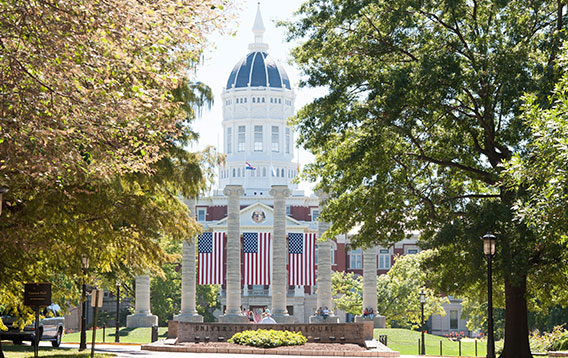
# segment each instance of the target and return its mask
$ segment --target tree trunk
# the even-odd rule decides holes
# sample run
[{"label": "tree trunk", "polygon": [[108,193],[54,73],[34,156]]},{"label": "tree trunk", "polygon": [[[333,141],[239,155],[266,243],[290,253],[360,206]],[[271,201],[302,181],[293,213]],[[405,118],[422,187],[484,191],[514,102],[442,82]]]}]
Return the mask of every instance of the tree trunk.
[{"label": "tree trunk", "polygon": [[505,335],[504,348],[500,358],[532,358],[529,342],[528,321],[528,317],[526,299],[526,275],[518,281],[514,283],[509,279],[505,279],[506,312],[505,313]]}]

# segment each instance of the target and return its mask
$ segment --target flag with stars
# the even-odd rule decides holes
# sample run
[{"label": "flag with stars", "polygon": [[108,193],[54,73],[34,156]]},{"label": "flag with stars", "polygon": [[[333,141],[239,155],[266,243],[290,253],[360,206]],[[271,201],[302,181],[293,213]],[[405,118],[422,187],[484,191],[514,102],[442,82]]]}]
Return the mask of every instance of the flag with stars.
[{"label": "flag with stars", "polygon": [[271,280],[270,263],[271,248],[270,233],[249,233],[245,232],[243,235],[243,252],[244,260],[243,283],[245,285],[269,285]]},{"label": "flag with stars", "polygon": [[206,232],[198,236],[198,285],[209,284],[216,284],[223,285],[225,277],[224,266],[224,255],[225,233],[221,232]]},{"label": "flag with stars", "polygon": [[316,233],[289,233],[288,237],[289,259],[288,257],[289,266],[288,285],[315,285],[315,245]]}]

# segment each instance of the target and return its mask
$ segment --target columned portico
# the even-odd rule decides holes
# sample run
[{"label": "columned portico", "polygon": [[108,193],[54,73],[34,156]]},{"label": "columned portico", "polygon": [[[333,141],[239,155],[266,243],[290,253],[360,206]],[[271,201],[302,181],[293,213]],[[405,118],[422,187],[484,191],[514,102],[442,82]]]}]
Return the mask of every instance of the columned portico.
[{"label": "columned portico", "polygon": [[[196,308],[196,254],[196,237],[183,241],[182,252],[182,278],[181,307],[180,314],[173,318],[176,320],[187,322],[203,322],[203,317],[197,313]],[[190,213],[190,217],[195,217],[195,200],[191,199],[187,203]]]},{"label": "columned portico", "polygon": [[127,328],[146,327],[150,327],[158,324],[158,318],[156,315],[152,315],[150,309],[150,277],[146,275],[136,276],[135,299],[135,311],[133,315],[127,316]]},{"label": "columned portico", "polygon": [[[317,307],[327,308],[329,311],[329,317],[323,317],[315,315],[310,317],[310,323],[319,323],[323,322],[332,323],[338,323],[340,318],[334,315],[332,302],[331,287],[331,242],[327,240],[325,241],[318,241],[318,248],[317,251],[318,255],[317,272]],[[322,237],[322,235],[329,229],[330,224],[322,221],[318,219],[318,240]],[[320,213],[328,198],[328,195],[322,192],[318,192]]]},{"label": "columned portico", "polygon": [[241,315],[241,251],[240,228],[240,197],[245,193],[241,185],[227,185],[224,190],[224,194],[227,198],[227,238],[226,251],[227,255],[226,262],[227,271],[226,276],[226,310],[223,315],[219,317],[219,322],[248,322],[248,318]]},{"label": "columned portico", "polygon": [[272,243],[273,250],[272,261],[273,259],[272,284],[272,317],[279,323],[290,323],[294,322],[294,318],[289,315],[286,308],[287,285],[288,281],[287,279],[286,260],[287,256],[286,247],[286,206],[285,199],[290,195],[290,191],[287,185],[273,185],[269,193],[274,197],[274,211]]}]

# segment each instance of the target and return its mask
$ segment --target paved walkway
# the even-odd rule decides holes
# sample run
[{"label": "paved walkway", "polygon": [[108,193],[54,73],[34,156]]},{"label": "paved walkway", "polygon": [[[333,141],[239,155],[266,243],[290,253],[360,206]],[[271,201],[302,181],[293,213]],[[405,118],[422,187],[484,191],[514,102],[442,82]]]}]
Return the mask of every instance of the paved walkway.
[{"label": "paved walkway", "polygon": [[[227,358],[227,354],[221,353],[180,353],[148,351],[140,349],[140,345],[132,344],[95,344],[95,351],[103,353],[112,353],[121,358],[142,358],[146,357],[151,358],[194,358],[199,357],[204,358]],[[426,355],[428,356],[410,355],[401,355],[402,358],[422,358],[426,357],[435,358],[441,358],[440,356]],[[79,344],[73,343],[62,343],[61,348],[77,349]],[[283,358],[282,355],[268,355],[261,355],[267,358]],[[40,347],[51,347],[50,342],[40,342]],[[291,355],[286,357],[304,358],[307,356],[295,356]],[[6,357],[9,358],[11,353],[5,353]],[[87,350],[90,351],[90,344],[88,344]],[[329,357],[334,357],[336,356],[330,355]],[[325,356],[318,356],[319,357],[327,357]],[[446,355],[444,358],[448,358]]]},{"label": "paved walkway", "polygon": [[[113,353],[120,357],[137,357],[160,358],[192,358],[196,357],[219,358],[227,358],[227,354],[221,353],[182,353],[178,352],[174,353],[170,352],[161,352],[141,350],[139,345],[106,344],[97,344],[95,347],[95,351]],[[422,358],[426,357],[435,358],[440,356],[426,355],[428,356],[410,355],[401,355],[402,358]],[[78,348],[78,344],[62,344],[61,347],[66,348]],[[283,358],[282,355],[268,355],[261,355],[267,358]],[[295,356],[291,355],[285,357],[291,357],[304,358],[307,356]],[[90,343],[87,348],[90,350]],[[331,355],[327,357],[336,357]],[[443,358],[448,358],[447,356]]]}]

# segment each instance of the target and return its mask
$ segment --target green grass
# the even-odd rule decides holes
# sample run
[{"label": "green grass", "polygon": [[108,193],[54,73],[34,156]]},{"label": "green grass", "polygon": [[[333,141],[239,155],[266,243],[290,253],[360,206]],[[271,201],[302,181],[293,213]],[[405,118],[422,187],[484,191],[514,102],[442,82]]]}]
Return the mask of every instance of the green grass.
[{"label": "green grass", "polygon": [[[388,347],[395,351],[399,351],[403,355],[418,355],[418,340],[422,337],[420,332],[403,329],[394,329],[375,329],[374,336],[378,340],[379,335],[387,335],[387,339]],[[459,342],[435,335],[425,334],[425,353],[428,355],[440,355],[440,342],[442,342],[442,352],[443,356],[459,356]],[[468,339],[461,342],[461,355],[475,357],[475,341]],[[482,357],[486,357],[486,342],[477,340],[477,356]]]},{"label": "green grass", "polygon": [[[120,343],[151,343],[151,327],[135,328],[123,328],[125,327],[119,329]],[[68,333],[63,336],[62,342],[67,343],[76,343],[80,342],[80,332],[75,332],[71,333]],[[105,343],[111,343],[115,341],[115,327],[105,329]],[[96,333],[96,343],[103,343],[103,328],[97,328]],[[158,338],[167,338],[167,327],[159,327],[158,332]],[[92,330],[87,330],[87,341],[88,343],[92,342]]]},{"label": "green grass", "polygon": [[[38,352],[39,357],[50,358],[90,358],[90,349],[80,352],[76,349],[53,348],[51,347],[40,346]],[[22,345],[14,345],[4,341],[2,344],[3,351],[6,358],[25,358],[34,357],[34,347],[26,344]],[[94,358],[105,358],[114,357],[114,354],[102,353],[95,353]]]}]

